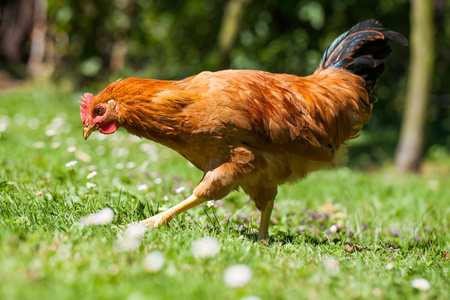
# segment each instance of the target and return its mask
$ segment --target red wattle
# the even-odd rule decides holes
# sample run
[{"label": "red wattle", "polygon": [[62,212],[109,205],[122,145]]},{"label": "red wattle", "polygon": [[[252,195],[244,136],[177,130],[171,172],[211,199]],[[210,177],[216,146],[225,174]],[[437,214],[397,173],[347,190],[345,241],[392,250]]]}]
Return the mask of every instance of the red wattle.
[{"label": "red wattle", "polygon": [[101,132],[103,134],[110,134],[114,133],[117,129],[117,126],[115,122],[110,122],[112,123],[109,123],[100,127],[99,128],[99,132]]}]

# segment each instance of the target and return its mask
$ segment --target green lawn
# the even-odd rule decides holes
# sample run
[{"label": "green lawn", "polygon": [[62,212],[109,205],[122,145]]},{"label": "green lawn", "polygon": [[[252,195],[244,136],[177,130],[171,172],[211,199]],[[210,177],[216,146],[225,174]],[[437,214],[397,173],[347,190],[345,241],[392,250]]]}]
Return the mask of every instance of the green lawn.
[{"label": "green lawn", "polygon": [[[254,233],[258,226],[259,213],[244,193],[234,193],[213,207],[197,207],[180,216],[168,226],[146,232],[137,248],[125,251],[119,247],[125,232],[110,225],[123,225],[149,217],[165,207],[170,207],[188,196],[202,174],[172,151],[149,142],[132,137],[122,130],[110,136],[94,133],[88,141],[83,141],[77,101],[81,93],[71,95],[50,87],[32,86],[0,94],[0,299],[239,299],[250,295],[268,299],[450,299],[449,266],[450,230],[450,160],[448,156],[428,160],[426,176],[404,176],[396,174],[389,165],[370,173],[344,168],[334,171],[315,173],[302,182],[281,187],[275,206],[269,242],[255,242]],[[229,287],[223,280],[225,269],[236,264],[246,265],[253,271],[250,281],[242,287]],[[220,245],[220,252],[212,258],[195,258],[190,248],[193,242],[204,237],[213,237]],[[115,211],[111,224],[84,226],[80,221],[83,217],[108,207]],[[149,272],[144,265],[146,254],[158,249],[165,258],[161,271]],[[429,290],[423,291],[413,288],[411,284],[415,278],[425,278],[430,284]]]}]

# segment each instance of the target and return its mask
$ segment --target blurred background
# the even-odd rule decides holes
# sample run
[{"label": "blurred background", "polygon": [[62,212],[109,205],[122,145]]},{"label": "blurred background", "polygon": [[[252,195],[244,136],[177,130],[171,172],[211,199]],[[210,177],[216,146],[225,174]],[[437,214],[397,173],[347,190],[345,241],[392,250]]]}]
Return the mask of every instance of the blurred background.
[{"label": "blurred background", "polygon": [[240,69],[256,69],[265,71],[306,75],[313,73],[324,51],[337,36],[358,22],[372,18],[379,20],[385,27],[401,33],[410,39],[410,47],[392,45],[393,54],[386,64],[386,69],[374,92],[379,99],[372,118],[361,137],[352,142],[352,164],[368,169],[386,162],[395,162],[399,171],[421,171],[421,162],[424,156],[438,161],[449,156],[450,142],[450,0],[384,0],[370,1],[348,0],[282,0],[225,0],[166,0],[162,1],[138,0],[0,0],[0,93],[32,84],[53,85],[69,95],[88,91],[96,94],[111,81],[131,76],[162,79],[180,79],[207,70],[214,71],[227,68]]}]

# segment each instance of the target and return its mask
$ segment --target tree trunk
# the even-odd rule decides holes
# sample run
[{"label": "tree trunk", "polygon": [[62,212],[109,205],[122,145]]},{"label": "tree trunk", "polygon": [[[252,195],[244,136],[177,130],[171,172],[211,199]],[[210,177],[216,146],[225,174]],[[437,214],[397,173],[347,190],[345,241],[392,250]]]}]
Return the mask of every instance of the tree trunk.
[{"label": "tree trunk", "polygon": [[218,40],[220,55],[220,68],[224,69],[229,68],[230,62],[230,53],[234,45],[240,29],[247,5],[249,4],[251,0],[229,0],[225,8]]},{"label": "tree trunk", "polygon": [[26,55],[24,49],[33,25],[33,7],[28,0],[8,0],[0,2],[0,58],[4,59],[7,62],[21,63],[21,62],[25,61]]},{"label": "tree trunk", "polygon": [[45,47],[46,39],[46,33],[47,25],[46,27],[47,17],[47,0],[34,0],[33,27],[30,38],[30,52],[28,62],[28,71],[31,76],[34,77],[42,76],[44,64]]},{"label": "tree trunk", "polygon": [[[121,25],[116,28],[114,35],[114,41],[112,45],[111,50],[109,64],[109,68],[112,73],[115,73],[121,71],[125,65],[126,56],[128,49],[128,32],[132,23],[128,20],[126,22],[122,22]],[[115,0],[115,9],[123,11],[129,16],[132,14],[133,6],[133,1],[129,0]]]},{"label": "tree trunk", "polygon": [[411,0],[411,32],[410,36],[411,44],[411,56],[410,61],[411,71],[409,76],[408,91],[405,105],[406,107],[396,154],[396,167],[399,172],[419,172],[421,163],[427,115],[431,89],[432,85],[434,58],[434,41],[433,4],[433,0]]}]

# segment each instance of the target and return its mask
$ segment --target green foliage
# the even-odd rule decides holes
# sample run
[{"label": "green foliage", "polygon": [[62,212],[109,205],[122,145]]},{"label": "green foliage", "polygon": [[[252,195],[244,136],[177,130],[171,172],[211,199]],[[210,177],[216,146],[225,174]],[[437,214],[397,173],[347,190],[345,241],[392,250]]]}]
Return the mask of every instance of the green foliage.
[{"label": "green foliage", "polygon": [[[120,130],[109,137],[94,133],[88,141],[84,141],[77,103],[79,96],[48,87],[28,87],[21,90],[0,95],[0,251],[0,299],[176,299],[238,299],[247,295],[255,295],[262,299],[448,299],[450,288],[448,280],[450,240],[449,228],[448,183],[450,160],[443,148],[433,148],[431,160],[427,165],[429,176],[397,176],[387,167],[377,172],[365,173],[344,168],[334,171],[315,173],[302,182],[281,187],[276,202],[270,232],[271,238],[267,243],[254,241],[259,215],[243,193],[233,193],[212,208],[193,208],[162,228],[148,231],[137,250],[123,253],[117,249],[118,237],[124,231],[108,226],[81,226],[82,217],[109,206],[114,212],[113,225],[124,225],[153,215],[162,207],[172,206],[187,197],[202,174],[174,152],[128,135]],[[254,276],[245,287],[231,288],[224,284],[223,275],[226,268],[235,264],[244,264],[251,268]],[[211,259],[195,259],[190,250],[192,242],[204,236],[214,237],[221,245],[221,251]],[[166,259],[163,269],[156,273],[148,273],[143,266],[145,255],[154,250],[160,250]],[[432,286],[428,291],[420,291],[410,286],[414,278],[426,278]],[[359,251],[345,252],[346,244],[368,247]],[[97,175],[88,179],[87,175],[95,169]],[[184,191],[176,193],[180,186],[187,187]],[[65,166],[69,161],[78,161],[74,165]],[[97,185],[88,189],[87,182]]]}]

